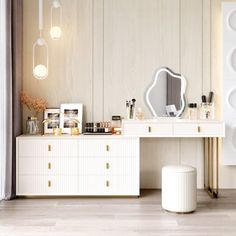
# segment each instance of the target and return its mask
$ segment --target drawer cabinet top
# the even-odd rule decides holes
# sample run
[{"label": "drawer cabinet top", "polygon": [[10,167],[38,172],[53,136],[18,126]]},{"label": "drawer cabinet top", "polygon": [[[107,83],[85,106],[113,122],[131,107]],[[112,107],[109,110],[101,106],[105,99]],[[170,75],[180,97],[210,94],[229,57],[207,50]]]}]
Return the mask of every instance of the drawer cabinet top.
[{"label": "drawer cabinet top", "polygon": [[138,139],[138,137],[129,137],[122,135],[82,135],[74,135],[64,134],[60,136],[55,136],[51,134],[46,134],[48,135],[21,135],[16,138],[17,139],[31,139],[35,140],[39,139],[40,140],[44,139],[47,140],[47,139],[54,140],[71,140],[69,139],[76,140],[88,140],[92,139],[94,140],[111,139],[117,140],[124,139]]}]

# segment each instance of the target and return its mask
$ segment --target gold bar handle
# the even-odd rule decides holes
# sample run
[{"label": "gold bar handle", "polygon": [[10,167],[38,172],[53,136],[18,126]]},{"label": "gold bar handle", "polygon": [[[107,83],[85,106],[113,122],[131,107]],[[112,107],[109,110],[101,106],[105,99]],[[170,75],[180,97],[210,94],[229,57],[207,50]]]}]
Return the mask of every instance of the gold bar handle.
[{"label": "gold bar handle", "polygon": [[110,147],[109,149],[109,145],[106,145],[106,151],[109,151]]},{"label": "gold bar handle", "polygon": [[109,187],[110,185],[109,181],[106,181],[106,187]]},{"label": "gold bar handle", "polygon": [[52,147],[51,149],[51,145],[48,145],[48,151],[51,151]]},{"label": "gold bar handle", "polygon": [[48,187],[51,187],[51,181],[49,179],[48,183]]},{"label": "gold bar handle", "polygon": [[109,163],[106,163],[106,169],[109,169],[110,167]]},{"label": "gold bar handle", "polygon": [[49,161],[48,165],[48,169],[51,169],[51,163]]},{"label": "gold bar handle", "polygon": [[201,127],[199,125],[197,129],[198,131],[199,134],[201,131]]},{"label": "gold bar handle", "polygon": [[148,132],[151,133],[151,126],[148,126]]}]

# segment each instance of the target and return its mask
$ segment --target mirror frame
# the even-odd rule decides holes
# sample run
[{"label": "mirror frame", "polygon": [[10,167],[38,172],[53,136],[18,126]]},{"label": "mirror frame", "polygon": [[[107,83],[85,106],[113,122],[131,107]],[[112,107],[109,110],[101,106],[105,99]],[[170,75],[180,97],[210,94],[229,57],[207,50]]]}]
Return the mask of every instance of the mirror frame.
[{"label": "mirror frame", "polygon": [[150,86],[147,90],[145,96],[146,103],[152,114],[155,118],[159,117],[156,113],[151,103],[149,98],[151,90],[153,89],[156,84],[158,80],[158,77],[160,73],[165,72],[169,73],[172,77],[177,78],[181,80],[181,92],[180,97],[181,95],[181,101],[182,105],[180,110],[178,112],[175,117],[180,117],[184,111],[186,103],[185,100],[185,96],[184,96],[186,89],[186,81],[185,77],[180,74],[175,73],[167,67],[161,67],[160,69],[156,69],[156,70],[153,77],[154,78],[152,83]]}]

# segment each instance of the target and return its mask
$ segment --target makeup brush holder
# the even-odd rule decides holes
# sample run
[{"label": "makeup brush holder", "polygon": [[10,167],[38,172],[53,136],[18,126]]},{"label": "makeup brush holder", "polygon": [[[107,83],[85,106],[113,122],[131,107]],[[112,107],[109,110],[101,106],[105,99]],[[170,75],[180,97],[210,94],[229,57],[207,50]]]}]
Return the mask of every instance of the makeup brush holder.
[{"label": "makeup brush holder", "polygon": [[201,103],[200,108],[200,119],[205,120],[214,120],[215,116],[215,108],[214,103]]}]

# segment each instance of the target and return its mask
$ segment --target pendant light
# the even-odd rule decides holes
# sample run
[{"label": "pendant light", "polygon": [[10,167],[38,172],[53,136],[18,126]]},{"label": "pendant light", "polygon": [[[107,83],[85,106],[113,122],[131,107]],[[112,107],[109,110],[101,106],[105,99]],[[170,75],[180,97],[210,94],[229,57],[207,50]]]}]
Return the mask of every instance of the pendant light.
[{"label": "pendant light", "polygon": [[59,0],[53,0],[52,6],[51,9],[51,28],[50,32],[51,38],[55,40],[60,39],[62,32],[61,28],[62,16],[62,9],[61,4]]},{"label": "pendant light", "polygon": [[[48,75],[48,46],[46,42],[43,38],[42,36],[43,24],[43,0],[39,0],[39,38],[34,42],[33,47],[33,74],[36,79],[45,79]],[[36,61],[37,58],[37,63]]]}]

